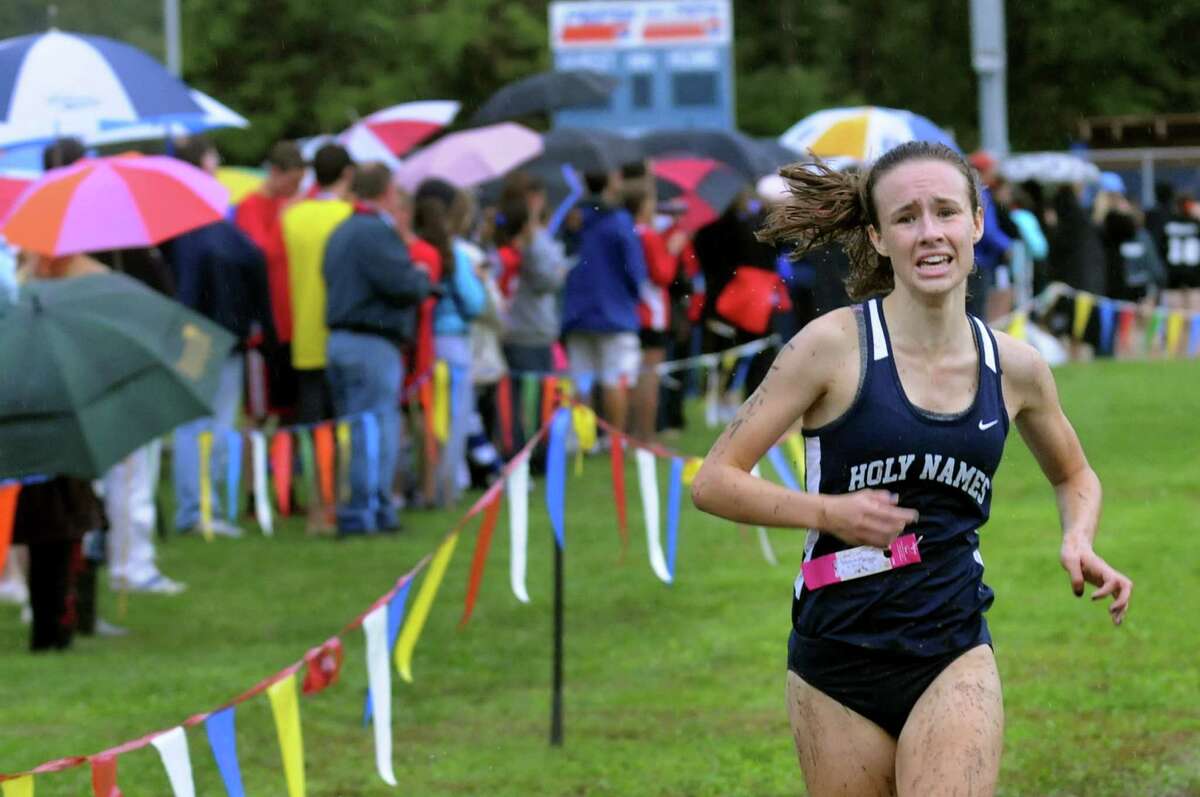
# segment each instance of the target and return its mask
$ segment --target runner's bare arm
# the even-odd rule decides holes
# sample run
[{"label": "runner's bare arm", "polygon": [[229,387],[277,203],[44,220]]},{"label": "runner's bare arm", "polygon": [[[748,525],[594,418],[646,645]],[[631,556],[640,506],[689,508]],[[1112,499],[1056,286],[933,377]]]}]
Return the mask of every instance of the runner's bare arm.
[{"label": "runner's bare arm", "polygon": [[1085,582],[1098,586],[1092,596],[1094,600],[1111,595],[1114,599],[1109,609],[1114,624],[1120,624],[1128,607],[1133,585],[1130,579],[1112,567],[1093,551],[1093,545],[1099,522],[1102,496],[1100,481],[1086,459],[1076,432],[1062,410],[1051,371],[1043,358],[1030,346],[1001,333],[997,334],[1008,402],[1014,412],[1018,430],[1054,489],[1063,533],[1060,562],[1069,575],[1074,594],[1082,596]]},{"label": "runner's bare arm", "polygon": [[699,509],[738,522],[776,527],[815,528],[832,533],[850,544],[886,547],[917,514],[895,505],[895,497],[886,491],[866,490],[847,495],[830,496],[794,491],[750,475],[750,470],[789,427],[822,399],[843,363],[857,359],[857,322],[852,311],[848,309],[825,315],[806,326],[781,351],[761,385],[743,405],[738,414],[714,444],[692,485],[692,500]]}]

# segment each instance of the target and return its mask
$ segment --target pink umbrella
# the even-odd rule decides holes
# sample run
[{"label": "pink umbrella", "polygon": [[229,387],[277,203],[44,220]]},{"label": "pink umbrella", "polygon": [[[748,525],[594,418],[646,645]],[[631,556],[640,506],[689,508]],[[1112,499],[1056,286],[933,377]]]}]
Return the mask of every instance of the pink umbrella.
[{"label": "pink umbrella", "polygon": [[0,231],[13,246],[52,256],[149,246],[223,218],[228,208],[228,193],[216,179],[184,162],[167,156],[122,155],[113,157],[84,159],[68,167],[52,170],[26,189],[13,206]]},{"label": "pink umbrella", "polygon": [[403,156],[423,141],[448,126],[460,110],[460,102],[445,100],[432,100],[411,102],[395,105],[375,112],[362,119],[341,134],[339,140],[356,160],[379,160],[384,152],[394,156]]},{"label": "pink umbrella", "polygon": [[439,178],[459,187],[470,187],[499,177],[543,152],[542,136],[519,124],[506,122],[447,135],[408,158],[397,173],[397,181],[408,190],[413,190],[426,178]]}]

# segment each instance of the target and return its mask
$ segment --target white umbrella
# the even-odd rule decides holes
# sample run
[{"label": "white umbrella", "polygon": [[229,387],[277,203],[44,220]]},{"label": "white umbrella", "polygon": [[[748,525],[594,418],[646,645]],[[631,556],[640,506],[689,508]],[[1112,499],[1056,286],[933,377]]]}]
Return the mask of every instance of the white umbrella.
[{"label": "white umbrella", "polygon": [[1029,180],[1045,183],[1093,183],[1100,179],[1100,169],[1094,164],[1078,156],[1064,152],[1037,152],[1012,155],[1004,160],[1000,166],[1000,173],[1007,179],[1014,182],[1021,182]]}]

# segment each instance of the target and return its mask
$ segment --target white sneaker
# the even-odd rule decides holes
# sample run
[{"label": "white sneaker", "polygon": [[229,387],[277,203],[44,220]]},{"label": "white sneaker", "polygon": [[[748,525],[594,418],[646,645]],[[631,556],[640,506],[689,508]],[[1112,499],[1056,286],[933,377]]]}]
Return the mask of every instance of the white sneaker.
[{"label": "white sneaker", "polygon": [[210,530],[214,535],[232,538],[240,538],[244,535],[244,531],[239,527],[220,519],[212,519],[210,526]]},{"label": "white sneaker", "polygon": [[160,573],[150,578],[136,583],[128,583],[123,580],[113,580],[112,586],[114,590],[136,593],[165,595],[170,596],[178,595],[186,590],[186,584],[178,582]]}]

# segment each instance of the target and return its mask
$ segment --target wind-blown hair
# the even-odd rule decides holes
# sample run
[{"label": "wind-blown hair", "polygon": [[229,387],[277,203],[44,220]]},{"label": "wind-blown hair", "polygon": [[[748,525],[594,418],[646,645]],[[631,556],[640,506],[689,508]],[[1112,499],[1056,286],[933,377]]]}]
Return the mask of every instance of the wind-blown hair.
[{"label": "wind-blown hair", "polygon": [[972,214],[981,206],[979,177],[959,153],[942,144],[915,140],[893,148],[878,159],[865,173],[850,169],[838,171],[823,161],[793,164],[779,169],[790,194],[788,200],[775,206],[758,234],[760,239],[771,244],[795,242],[792,257],[798,259],[811,249],[834,245],[841,246],[851,262],[846,284],[847,294],[855,300],[889,292],[895,287],[891,260],[875,251],[868,234],[868,227],[879,229],[878,213],[872,191],[883,176],[902,163],[917,160],[943,161],[957,168],[967,181]]}]

